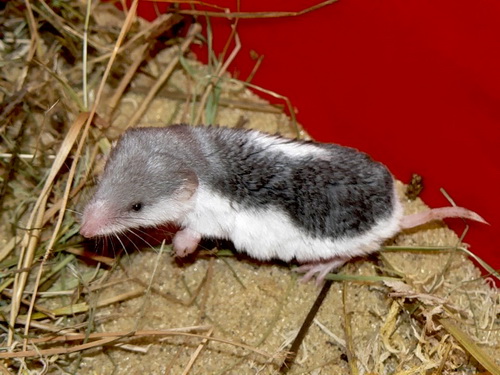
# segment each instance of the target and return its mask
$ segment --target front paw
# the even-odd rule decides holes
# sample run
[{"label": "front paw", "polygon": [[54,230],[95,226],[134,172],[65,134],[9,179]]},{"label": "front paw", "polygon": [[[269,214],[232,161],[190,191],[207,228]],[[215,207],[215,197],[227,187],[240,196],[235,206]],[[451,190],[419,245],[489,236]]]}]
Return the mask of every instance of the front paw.
[{"label": "front paw", "polygon": [[196,250],[201,239],[201,235],[195,231],[185,228],[176,233],[172,241],[174,250],[177,257],[184,257],[192,253]]}]

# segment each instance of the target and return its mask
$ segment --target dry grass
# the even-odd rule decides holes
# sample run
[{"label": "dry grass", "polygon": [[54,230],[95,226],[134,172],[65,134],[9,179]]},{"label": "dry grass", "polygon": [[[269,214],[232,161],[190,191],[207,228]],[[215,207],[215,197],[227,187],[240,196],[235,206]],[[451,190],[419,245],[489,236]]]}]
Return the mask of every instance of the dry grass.
[{"label": "dry grass", "polygon": [[[173,262],[167,246],[124,253],[118,244],[84,243],[78,233],[79,212],[113,142],[127,127],[142,124],[164,126],[174,122],[223,123],[229,126],[251,126],[292,136],[305,136],[296,123],[289,99],[230,77],[227,68],[241,48],[236,29],[238,17],[297,16],[334,2],[330,0],[300,12],[249,14],[240,12],[224,15],[232,20],[233,32],[220,57],[212,52],[209,66],[203,66],[190,58],[189,45],[213,40],[210,27],[205,38],[200,33],[200,26],[175,12],[148,23],[135,18],[136,0],[124,14],[110,4],[74,2],[14,1],[8,2],[1,14],[0,130],[1,216],[0,280],[2,333],[1,369],[2,373],[129,372],[162,373],[276,373],[284,357],[288,333],[296,331],[318,292],[313,285],[300,285],[287,267],[236,259],[231,252],[205,249],[193,263],[180,267]],[[373,263],[365,260],[352,263],[330,279],[342,280],[333,287],[299,353],[291,373],[332,373],[389,374],[474,373],[483,367],[497,375],[500,349],[499,296],[490,279],[481,277],[468,260],[460,240],[444,228],[432,226],[426,231],[405,233]],[[248,87],[278,97],[285,105],[270,105],[249,92]],[[425,272],[415,271],[415,264],[425,264]],[[418,202],[410,204],[409,211],[421,208]],[[176,32],[183,24],[184,34]]]}]

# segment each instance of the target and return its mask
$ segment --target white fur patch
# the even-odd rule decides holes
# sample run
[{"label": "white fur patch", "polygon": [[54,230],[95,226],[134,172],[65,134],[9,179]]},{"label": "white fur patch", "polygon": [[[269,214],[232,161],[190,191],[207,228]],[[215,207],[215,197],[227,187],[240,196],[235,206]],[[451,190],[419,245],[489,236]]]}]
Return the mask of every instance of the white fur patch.
[{"label": "white fur patch", "polygon": [[337,257],[352,257],[362,255],[377,250],[383,240],[391,237],[398,232],[402,211],[399,203],[391,217],[378,223],[374,228],[364,234],[351,238],[346,238],[335,240],[313,238],[305,231],[295,225],[285,213],[275,208],[261,209],[245,209],[236,203],[231,203],[225,198],[200,186],[194,198],[196,202],[193,210],[189,213],[181,224],[185,227],[196,231],[205,237],[231,239],[236,248],[247,253],[251,256],[261,260],[278,259],[289,261],[295,258],[301,262],[317,261]]},{"label": "white fur patch", "polygon": [[83,232],[88,233],[90,237],[97,236],[102,236],[124,232],[130,229],[141,227],[153,227],[162,225],[171,222],[178,222],[184,218],[187,212],[191,211],[194,205],[194,200],[189,198],[193,195],[189,192],[185,193],[186,190],[182,190],[168,199],[161,200],[152,205],[146,205],[140,212],[135,212],[127,209],[127,207],[121,207],[121,211],[117,211],[106,202],[102,200],[98,200],[87,207],[84,213],[82,223]]},{"label": "white fur patch", "polygon": [[181,190],[170,197],[170,198],[161,200],[150,206],[145,206],[142,211],[135,214],[134,220],[142,226],[156,226],[171,222],[178,222],[184,218],[186,214],[192,210],[195,205],[195,200],[191,199],[192,195],[190,191]]},{"label": "white fur patch", "polygon": [[313,144],[301,143],[279,137],[275,137],[270,135],[258,133],[250,133],[253,139],[250,141],[258,143],[267,150],[274,152],[278,151],[283,153],[290,158],[301,158],[311,156],[319,157],[324,156],[329,157],[329,152]]}]

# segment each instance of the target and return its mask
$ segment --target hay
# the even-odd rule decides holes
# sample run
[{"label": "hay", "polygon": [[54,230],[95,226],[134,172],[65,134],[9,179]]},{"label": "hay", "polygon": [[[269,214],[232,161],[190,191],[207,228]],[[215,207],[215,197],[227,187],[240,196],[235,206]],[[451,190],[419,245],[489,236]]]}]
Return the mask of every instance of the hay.
[{"label": "hay", "polygon": [[[132,245],[124,254],[116,243],[104,253],[100,243],[83,243],[78,234],[79,214],[112,143],[129,125],[163,126],[177,122],[197,123],[201,121],[236,127],[250,127],[294,137],[308,137],[295,122],[289,99],[230,77],[226,70],[239,48],[236,28],[222,60],[213,55],[208,67],[196,62],[188,52],[190,44],[203,41],[197,24],[189,25],[190,19],[169,13],[150,23],[133,18],[135,1],[125,15],[110,4],[73,2],[9,1],[0,15],[3,38],[0,45],[2,55],[0,128],[1,218],[0,233],[2,348],[0,358],[2,371],[92,373],[275,374],[319,290],[312,284],[299,284],[287,265],[240,259],[229,251],[202,250],[191,263],[176,264],[172,259],[170,246],[146,247],[137,252]],[[491,278],[484,278],[469,260],[459,237],[442,225],[435,224],[400,234],[379,256],[352,261],[337,274],[329,277],[335,281],[312,326],[289,373],[334,373],[385,374],[474,373],[484,368],[497,374],[500,349],[499,297]],[[283,105],[270,105],[248,90],[249,86],[280,98]],[[397,186],[408,213],[424,209],[422,201],[404,199],[404,186]],[[182,24],[191,31],[183,39],[173,30]],[[87,76],[83,75],[83,62],[87,60]]]}]

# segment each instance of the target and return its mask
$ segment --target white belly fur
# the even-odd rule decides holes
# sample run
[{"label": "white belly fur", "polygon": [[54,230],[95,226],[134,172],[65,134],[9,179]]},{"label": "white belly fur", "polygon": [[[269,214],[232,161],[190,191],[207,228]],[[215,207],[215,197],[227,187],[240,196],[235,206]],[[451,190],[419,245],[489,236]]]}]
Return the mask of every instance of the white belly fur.
[{"label": "white belly fur", "polygon": [[291,221],[285,213],[276,208],[260,209],[248,209],[228,200],[220,195],[200,186],[194,198],[195,202],[194,209],[186,216],[181,225],[196,231],[204,237],[213,238],[230,239],[238,250],[244,251],[253,257],[261,260],[280,259],[284,261],[289,261],[295,258],[300,262],[306,262],[330,259],[338,256],[345,257],[353,257],[367,254],[378,249],[380,245],[384,240],[393,236],[399,231],[402,214],[402,209],[399,203],[392,216],[380,222],[370,230],[359,236],[334,240],[313,238],[295,225]]}]

